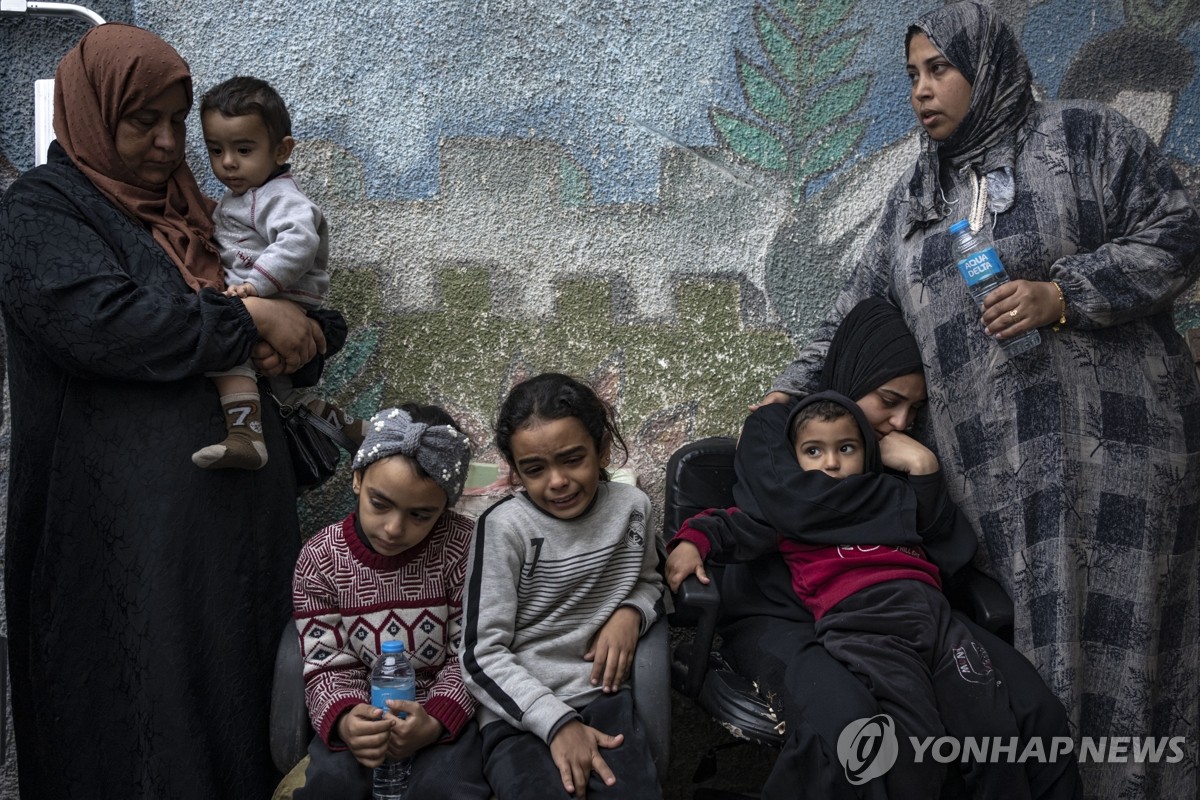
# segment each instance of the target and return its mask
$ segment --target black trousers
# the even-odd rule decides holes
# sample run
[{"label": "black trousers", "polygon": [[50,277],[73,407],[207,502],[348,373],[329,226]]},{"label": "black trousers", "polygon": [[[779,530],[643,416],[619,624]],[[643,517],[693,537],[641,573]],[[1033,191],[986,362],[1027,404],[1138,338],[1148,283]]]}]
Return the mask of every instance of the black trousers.
[{"label": "black trousers", "polygon": [[[585,724],[607,734],[624,734],[624,741],[616,748],[600,750],[600,754],[617,778],[613,787],[606,786],[593,772],[587,785],[587,798],[611,798],[623,800],[661,800],[662,794],[648,744],[640,728],[636,727],[631,690],[624,689],[614,695],[602,695],[580,711]],[[482,730],[484,770],[498,800],[567,800],[568,796],[547,744],[536,736],[502,721],[488,723]]]},{"label": "black trousers", "polygon": [[[927,748],[919,761],[910,739],[925,741],[947,735],[961,741],[966,737],[995,737],[1007,742],[1018,739],[1018,726],[1010,708],[1006,681],[993,665],[987,648],[954,616],[941,590],[917,580],[894,580],[864,588],[837,604],[815,623],[816,636],[826,650],[866,685],[884,713],[893,719],[900,755],[884,777],[890,800],[921,800],[939,795],[948,769]],[[1017,751],[1010,762],[1006,757],[993,763],[967,764],[964,773],[967,787],[976,800],[1026,800],[1030,797],[1024,765],[1016,762]]]},{"label": "black trousers", "polygon": [[[837,755],[838,737],[849,722],[881,713],[878,703],[864,684],[818,643],[813,620],[790,590],[790,576],[782,560],[776,557],[773,562],[755,561],[753,570],[738,564],[735,589],[745,616],[725,619],[721,630],[723,654],[738,673],[754,679],[786,721],[787,738],[763,789],[763,800],[885,800],[886,790],[882,781],[873,780],[856,787],[849,784]],[[1048,743],[1053,736],[1071,736],[1065,710],[1038,674],[1035,668],[1009,644],[956,613],[956,617],[989,652],[994,667],[1003,675],[1008,685],[1008,699],[1023,742],[1037,736]],[[1031,796],[1038,800],[1077,800],[1084,795],[1074,757],[1043,763],[1031,760],[1024,765]],[[942,798],[968,796],[955,770],[943,791]],[[735,593],[728,590],[731,567],[722,578],[722,595]],[[769,591],[776,583],[788,588],[786,593]],[[723,609],[723,613],[737,613],[737,609]]]},{"label": "black trousers", "polygon": [[[425,747],[414,756],[409,783],[409,796],[423,800],[491,800],[492,791],[483,775],[481,739],[477,723],[471,719],[455,741]],[[310,762],[305,772],[305,784],[294,792],[294,800],[370,800],[372,793],[372,770],[360,764],[349,750],[331,751],[319,737],[314,737],[308,748]]]}]

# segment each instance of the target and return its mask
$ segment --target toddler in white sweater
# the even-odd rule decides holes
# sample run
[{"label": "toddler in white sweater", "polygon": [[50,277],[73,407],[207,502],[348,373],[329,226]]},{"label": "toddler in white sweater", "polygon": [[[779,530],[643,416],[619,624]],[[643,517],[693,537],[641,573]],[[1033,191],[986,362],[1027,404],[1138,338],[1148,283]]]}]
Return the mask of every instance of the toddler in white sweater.
[{"label": "toddler in white sweater", "polygon": [[[294,147],[289,113],[277,92],[264,81],[249,77],[234,77],[210,89],[201,100],[201,116],[206,147],[215,176],[228,188],[213,214],[216,241],[220,249],[228,295],[242,297],[277,297],[294,301],[306,309],[320,308],[328,288],[328,229],[323,213],[298,187],[287,162]],[[268,459],[261,423],[261,398],[254,369],[249,361],[228,371],[209,374],[217,386],[225,416],[227,439],[194,452],[192,461],[203,468],[260,469]],[[293,387],[289,377],[272,378],[272,388],[283,404],[303,404],[341,429],[357,443],[363,440],[362,424],[333,405]]]}]

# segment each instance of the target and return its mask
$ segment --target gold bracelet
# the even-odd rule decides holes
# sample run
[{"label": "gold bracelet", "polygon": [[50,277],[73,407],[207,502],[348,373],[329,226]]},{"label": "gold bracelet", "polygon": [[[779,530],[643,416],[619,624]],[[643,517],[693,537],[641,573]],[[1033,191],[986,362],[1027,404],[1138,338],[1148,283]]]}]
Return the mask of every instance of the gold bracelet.
[{"label": "gold bracelet", "polygon": [[1061,285],[1056,281],[1051,281],[1058,293],[1058,298],[1060,305],[1060,315],[1058,321],[1052,325],[1052,332],[1058,332],[1062,326],[1065,326],[1067,322],[1067,307],[1064,294]]}]

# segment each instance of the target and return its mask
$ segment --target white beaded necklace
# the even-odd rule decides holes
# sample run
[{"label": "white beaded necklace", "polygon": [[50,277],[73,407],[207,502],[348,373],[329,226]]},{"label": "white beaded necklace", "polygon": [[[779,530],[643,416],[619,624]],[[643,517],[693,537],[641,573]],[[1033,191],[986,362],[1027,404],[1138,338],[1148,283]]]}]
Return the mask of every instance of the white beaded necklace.
[{"label": "white beaded necklace", "polygon": [[987,208],[988,197],[987,192],[987,175],[978,176],[973,168],[968,168],[972,186],[973,200],[969,216],[969,225],[972,233],[978,233],[983,225]]}]

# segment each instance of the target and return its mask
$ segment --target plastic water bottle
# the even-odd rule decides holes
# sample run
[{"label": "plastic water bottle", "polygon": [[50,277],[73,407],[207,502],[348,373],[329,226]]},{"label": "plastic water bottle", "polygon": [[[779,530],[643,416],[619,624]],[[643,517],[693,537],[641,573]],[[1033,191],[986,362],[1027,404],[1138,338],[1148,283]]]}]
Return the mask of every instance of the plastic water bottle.
[{"label": "plastic water bottle", "polygon": [[[983,231],[972,233],[967,220],[961,220],[950,226],[950,234],[955,237],[955,247],[958,258],[957,267],[966,282],[969,293],[976,303],[981,303],[986,296],[997,287],[1008,282],[1009,278],[987,233]],[[1035,328],[1018,335],[998,340],[1007,355],[1011,357],[1028,351],[1041,343],[1041,335]]]},{"label": "plastic water bottle", "polygon": [[[372,705],[385,711],[389,711],[386,700],[415,700],[415,674],[405,652],[404,642],[396,640],[382,642],[380,656],[373,667],[370,677]],[[388,760],[373,770],[373,800],[404,800],[408,787],[408,782],[411,766],[411,759]],[[402,711],[398,716],[402,718],[406,716]]]}]

